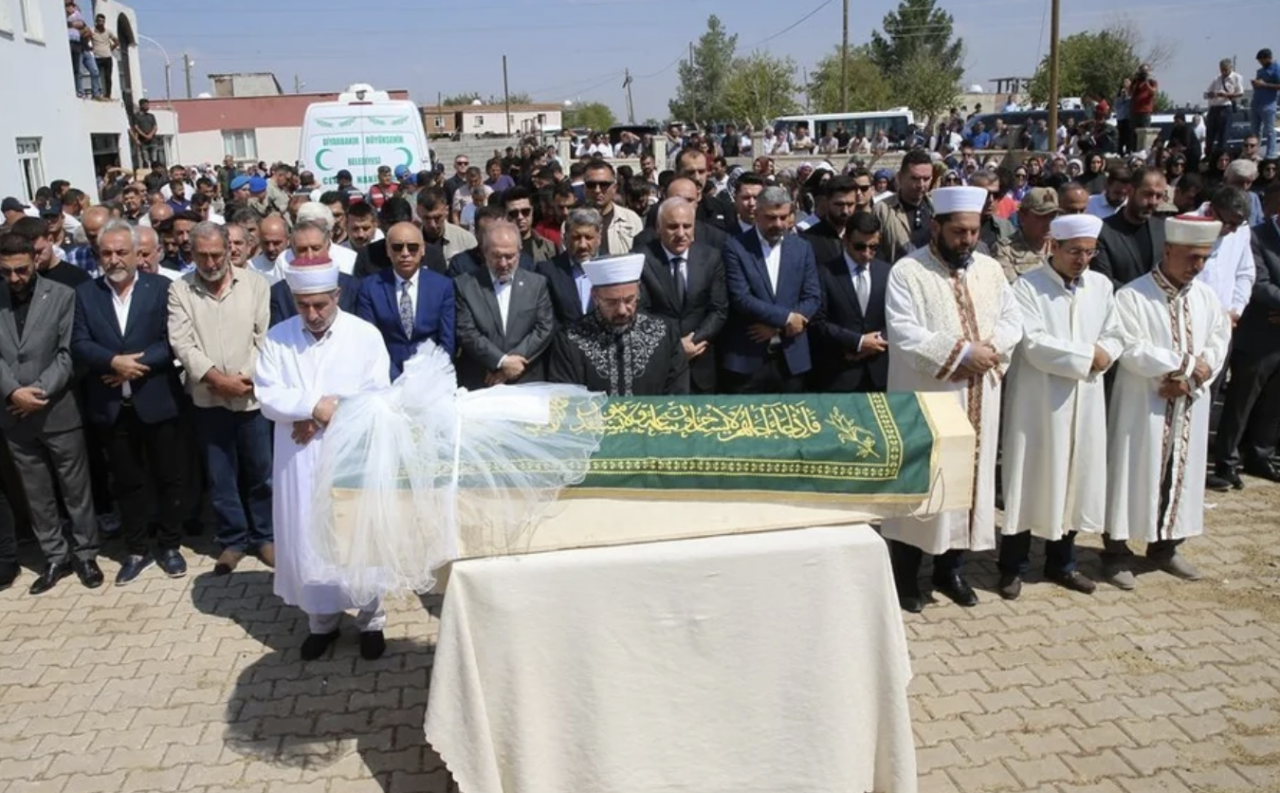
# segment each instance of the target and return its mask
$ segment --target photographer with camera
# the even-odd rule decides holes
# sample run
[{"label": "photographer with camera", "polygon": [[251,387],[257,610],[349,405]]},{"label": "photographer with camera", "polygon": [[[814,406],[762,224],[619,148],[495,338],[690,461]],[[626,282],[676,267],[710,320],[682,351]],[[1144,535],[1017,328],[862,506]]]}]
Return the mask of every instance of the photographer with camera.
[{"label": "photographer with camera", "polygon": [[1151,65],[1144,63],[1139,68],[1130,85],[1130,121],[1135,139],[1140,129],[1151,127],[1151,117],[1154,112],[1158,86],[1157,81],[1151,77]]}]

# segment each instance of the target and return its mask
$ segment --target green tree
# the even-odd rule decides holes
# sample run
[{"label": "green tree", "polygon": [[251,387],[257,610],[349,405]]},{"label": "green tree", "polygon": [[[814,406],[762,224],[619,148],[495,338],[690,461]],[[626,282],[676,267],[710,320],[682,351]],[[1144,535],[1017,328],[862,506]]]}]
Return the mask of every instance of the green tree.
[{"label": "green tree", "polygon": [[473,101],[482,99],[481,95],[477,92],[469,92],[446,96],[441,100],[443,106],[451,106],[470,105]]},{"label": "green tree", "polygon": [[722,96],[725,114],[718,117],[723,120],[748,121],[759,128],[778,116],[791,114],[800,110],[795,98],[798,87],[796,80],[797,65],[790,57],[780,58],[758,51],[746,57],[735,59]]},{"label": "green tree", "polygon": [[[527,92],[511,92],[509,95],[509,101],[511,105],[524,104],[533,104],[533,99]],[[496,105],[500,105],[504,104],[504,97],[501,95],[495,95],[491,94],[487,100],[487,104]]]},{"label": "green tree", "polygon": [[936,0],[900,0],[897,11],[886,14],[883,20],[884,36],[878,31],[872,31],[870,46],[871,56],[884,74],[894,80],[919,52],[929,54],[936,66],[949,74],[954,81],[959,81],[963,73],[964,48],[962,39],[953,39],[953,19],[950,14],[936,6]]},{"label": "green tree", "polygon": [[912,110],[918,122],[924,122],[927,118],[929,123],[942,112],[952,105],[961,88],[958,77],[942,65],[933,53],[918,50],[904,63],[894,80],[895,100],[904,104]]},{"label": "green tree", "polygon": [[[466,92],[458,94],[447,96],[442,99],[443,106],[454,106],[469,105],[478,99],[488,105],[504,105],[504,96],[491,94],[486,99],[478,92]],[[532,98],[527,92],[513,92],[509,94],[510,104],[529,104],[533,102]]]},{"label": "green tree", "polygon": [[563,116],[563,126],[567,129],[589,128],[594,131],[603,131],[617,124],[615,115],[608,106],[600,102],[587,102],[567,108]]},{"label": "green tree", "polygon": [[849,48],[848,67],[848,108],[842,108],[840,87],[841,69],[840,48],[838,44],[834,51],[819,60],[814,70],[810,72],[807,90],[810,110],[817,113],[827,113],[881,110],[892,106],[894,102],[892,87],[872,57],[868,44]]},{"label": "green tree", "polygon": [[669,101],[669,111],[673,120],[689,122],[705,122],[727,118],[723,98],[724,89],[729,79],[737,44],[737,36],[728,34],[719,18],[713,14],[707,19],[707,28],[694,48],[692,61],[683,61],[678,68],[679,81],[676,98]]},{"label": "green tree", "polygon": [[[1121,19],[1098,31],[1084,31],[1061,40],[1059,44],[1059,97],[1102,97],[1112,100],[1120,89],[1124,79],[1135,74],[1139,65],[1145,61],[1156,68],[1169,59],[1170,49],[1158,43],[1144,50],[1142,37],[1134,23]],[[1031,83],[1030,92],[1033,102],[1043,105],[1049,101],[1050,57],[1046,54],[1039,65]]]}]

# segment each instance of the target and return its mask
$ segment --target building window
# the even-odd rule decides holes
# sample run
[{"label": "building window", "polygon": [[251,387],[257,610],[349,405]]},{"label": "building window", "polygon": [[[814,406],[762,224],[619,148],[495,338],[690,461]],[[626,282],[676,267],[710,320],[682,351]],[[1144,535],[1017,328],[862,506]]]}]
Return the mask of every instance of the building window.
[{"label": "building window", "polygon": [[484,126],[484,119],[483,115],[477,115],[475,118],[475,126],[480,127]]},{"label": "building window", "polygon": [[443,116],[437,115],[435,117],[434,124],[436,129],[443,129],[444,125],[444,121]]},{"label": "building window", "polygon": [[231,155],[238,161],[257,160],[256,135],[254,130],[232,130],[223,132],[224,153]]},{"label": "building window", "polygon": [[33,200],[36,192],[45,182],[41,158],[40,138],[18,138],[16,142],[19,167],[28,200]]},{"label": "building window", "polygon": [[[42,41],[44,37],[42,18],[39,7],[39,0],[19,0],[19,5],[21,12],[25,37],[29,40]],[[86,20],[91,23],[93,19]]]}]

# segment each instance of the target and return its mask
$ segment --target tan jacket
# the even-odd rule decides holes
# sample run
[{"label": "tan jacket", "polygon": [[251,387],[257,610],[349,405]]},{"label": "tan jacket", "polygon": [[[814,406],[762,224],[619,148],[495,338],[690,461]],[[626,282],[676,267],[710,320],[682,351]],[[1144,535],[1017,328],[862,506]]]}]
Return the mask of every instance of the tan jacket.
[{"label": "tan jacket", "polygon": [[186,387],[196,407],[204,408],[221,407],[236,412],[258,410],[258,403],[253,394],[233,399],[214,394],[202,380],[210,369],[216,368],[224,374],[254,376],[258,353],[269,325],[270,284],[264,277],[242,268],[232,268],[233,283],[222,297],[212,295],[197,274],[193,272],[172,283],[168,295],[168,325],[170,345],[186,372]]},{"label": "tan jacket", "polygon": [[[892,264],[906,255],[915,247],[911,242],[914,226],[914,218],[902,206],[898,195],[893,195],[886,199],[875,203],[873,207],[874,213],[881,223],[881,257]],[[931,217],[932,213],[926,198],[921,208],[926,217]]]},{"label": "tan jacket", "polygon": [[644,226],[640,217],[634,212],[615,202],[612,209],[612,220],[608,223],[607,237],[609,254],[614,256],[629,253],[632,248],[635,237],[643,230]]},{"label": "tan jacket", "polygon": [[992,255],[1000,264],[1009,282],[1013,283],[1022,275],[1047,263],[1047,257],[1043,251],[1034,249],[1028,244],[1021,230],[1017,230],[1011,238],[999,240]]}]

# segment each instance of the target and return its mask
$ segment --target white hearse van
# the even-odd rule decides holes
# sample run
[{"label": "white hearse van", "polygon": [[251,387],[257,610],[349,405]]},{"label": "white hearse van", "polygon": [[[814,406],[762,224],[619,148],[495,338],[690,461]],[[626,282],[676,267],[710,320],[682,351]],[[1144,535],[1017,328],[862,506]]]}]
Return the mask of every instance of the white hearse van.
[{"label": "white hearse van", "polygon": [[377,182],[377,170],[382,164],[394,168],[403,164],[413,172],[431,169],[430,150],[418,108],[412,101],[391,99],[386,91],[378,91],[368,84],[353,84],[334,101],[312,103],[306,110],[299,147],[303,168],[313,171],[322,190],[336,186],[338,170],[348,170],[352,174],[354,185],[363,192]]}]

